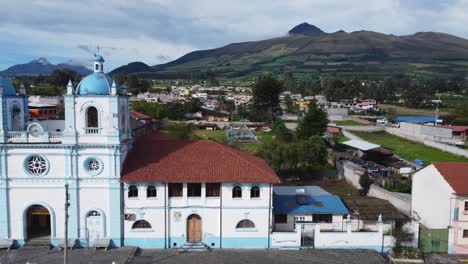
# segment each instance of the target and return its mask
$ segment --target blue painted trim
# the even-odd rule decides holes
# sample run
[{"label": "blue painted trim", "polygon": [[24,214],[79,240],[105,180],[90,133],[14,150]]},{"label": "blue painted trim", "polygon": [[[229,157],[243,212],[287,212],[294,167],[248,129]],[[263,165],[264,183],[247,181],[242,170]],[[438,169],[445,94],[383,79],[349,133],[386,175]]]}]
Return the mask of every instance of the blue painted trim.
[{"label": "blue painted trim", "polygon": [[70,239],[79,238],[79,225],[78,227],[79,219],[78,213],[79,211],[78,191],[77,180],[73,179],[66,182],[69,184],[69,198],[70,198],[69,202],[70,206],[68,211],[69,217],[69,221],[68,236]]},{"label": "blue painted trim", "polygon": [[164,248],[165,239],[163,238],[148,238],[143,237],[139,238],[125,238],[124,246],[131,246],[138,247],[146,249],[157,248]]},{"label": "blue painted trim", "polygon": [[[115,240],[116,246],[121,246],[123,234],[122,235],[123,221],[121,211],[121,194],[120,181],[116,181],[114,184],[112,180],[110,183],[112,185],[109,187],[120,187],[118,188],[109,188],[109,232],[110,230],[109,236],[119,238]],[[116,185],[118,186],[111,186]]]},{"label": "blue painted trim", "polygon": [[257,249],[268,248],[268,242],[269,238],[267,237],[256,237],[240,238],[224,237],[223,236],[222,241],[223,248],[242,249]]}]

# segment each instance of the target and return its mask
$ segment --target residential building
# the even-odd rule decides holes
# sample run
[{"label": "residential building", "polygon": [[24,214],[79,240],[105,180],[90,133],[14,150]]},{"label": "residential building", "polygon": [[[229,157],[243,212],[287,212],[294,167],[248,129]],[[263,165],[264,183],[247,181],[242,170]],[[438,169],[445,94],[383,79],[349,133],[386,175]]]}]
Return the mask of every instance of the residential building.
[{"label": "residential building", "polygon": [[276,232],[287,231],[294,231],[297,223],[320,223],[321,230],[338,230],[343,231],[345,227],[343,220],[349,212],[339,197],[331,194],[317,186],[274,186],[273,191],[273,199],[274,229]]},{"label": "residential building", "polygon": [[415,173],[412,179],[412,216],[420,221],[426,228],[421,230],[420,239],[420,246],[424,251],[431,252],[446,252],[456,254],[468,254],[468,163],[462,162],[436,162]]},{"label": "residential building", "polygon": [[125,245],[147,248],[168,248],[179,247],[188,242],[201,242],[213,248],[270,248],[270,227],[272,203],[272,184],[279,182],[278,178],[264,160],[212,141],[183,141],[165,140],[158,133],[135,141],[134,148],[125,163],[122,178],[124,185],[125,219],[124,223]]}]

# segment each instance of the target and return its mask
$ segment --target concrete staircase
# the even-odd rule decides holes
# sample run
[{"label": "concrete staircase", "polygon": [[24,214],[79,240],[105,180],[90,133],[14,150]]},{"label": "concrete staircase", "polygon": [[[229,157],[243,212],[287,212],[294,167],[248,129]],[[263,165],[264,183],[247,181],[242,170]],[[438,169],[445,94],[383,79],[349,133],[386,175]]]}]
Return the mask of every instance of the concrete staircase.
[{"label": "concrete staircase", "polygon": [[206,245],[205,244],[200,242],[196,243],[186,242],[188,243],[186,243],[180,247],[178,251],[182,253],[191,252],[189,253],[196,252],[207,252],[211,251],[211,248]]},{"label": "concrete staircase", "polygon": [[32,239],[25,242],[24,247],[29,248],[39,248],[50,249],[53,247],[50,242],[50,239]]}]

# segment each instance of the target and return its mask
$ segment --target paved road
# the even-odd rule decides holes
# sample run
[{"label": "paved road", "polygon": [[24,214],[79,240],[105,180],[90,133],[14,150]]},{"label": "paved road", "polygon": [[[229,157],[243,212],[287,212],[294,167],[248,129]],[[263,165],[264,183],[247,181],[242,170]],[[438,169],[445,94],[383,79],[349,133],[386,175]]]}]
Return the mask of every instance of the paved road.
[{"label": "paved road", "polygon": [[[27,263],[32,264],[40,264],[44,263],[48,264],[63,263],[63,251],[58,250],[56,249],[50,250],[43,248],[22,248],[8,251],[4,250],[0,250],[0,264],[23,264]],[[125,264],[134,254],[137,248],[128,247],[113,249],[108,251],[89,249],[84,249],[70,250],[69,259],[70,264],[108,263]]]},{"label": "paved road", "polygon": [[170,264],[188,263],[195,264],[232,264],[236,263],[255,264],[279,264],[283,263],[292,264],[300,263],[317,264],[373,264],[388,263],[381,255],[374,251],[364,250],[312,250],[308,251],[264,250],[215,250],[205,253],[180,253],[170,250],[143,250],[140,256],[134,258],[131,263],[141,264],[145,263]]},{"label": "paved road", "polygon": [[[145,264],[151,263],[158,264],[177,264],[181,263],[202,264],[229,264],[234,263],[257,264],[279,264],[283,263],[294,264],[298,263],[319,264],[374,264],[387,263],[384,258],[375,251],[363,250],[310,250],[306,251],[264,250],[213,250],[212,252],[200,253],[179,253],[175,250],[143,250],[135,256],[136,248],[127,247],[125,248],[112,249],[108,251],[88,249],[79,249],[70,251],[69,263],[73,264],[104,263],[110,263],[122,264],[126,263]],[[42,249],[20,249],[8,251],[4,250],[0,251],[0,264],[26,263],[35,264],[39,264],[44,263],[48,264],[63,263],[63,251]]]}]

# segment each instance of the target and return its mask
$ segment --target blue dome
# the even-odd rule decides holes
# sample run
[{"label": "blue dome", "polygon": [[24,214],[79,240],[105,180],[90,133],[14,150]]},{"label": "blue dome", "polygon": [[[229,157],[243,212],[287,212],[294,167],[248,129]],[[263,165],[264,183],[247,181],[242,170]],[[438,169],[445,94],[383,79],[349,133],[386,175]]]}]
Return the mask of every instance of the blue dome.
[{"label": "blue dome", "polygon": [[0,76],[0,86],[2,86],[3,92],[2,96],[3,95],[10,96],[14,96],[16,95],[16,91],[14,86],[13,85],[10,81],[10,80],[2,76]]},{"label": "blue dome", "polygon": [[[95,72],[85,77],[77,86],[76,94],[81,95],[110,95],[112,85],[114,81],[113,79],[103,73],[99,72]],[[117,93],[121,92],[117,85]]]},{"label": "blue dome", "polygon": [[103,62],[104,62],[104,58],[100,55],[95,55],[94,57],[94,61]]}]

